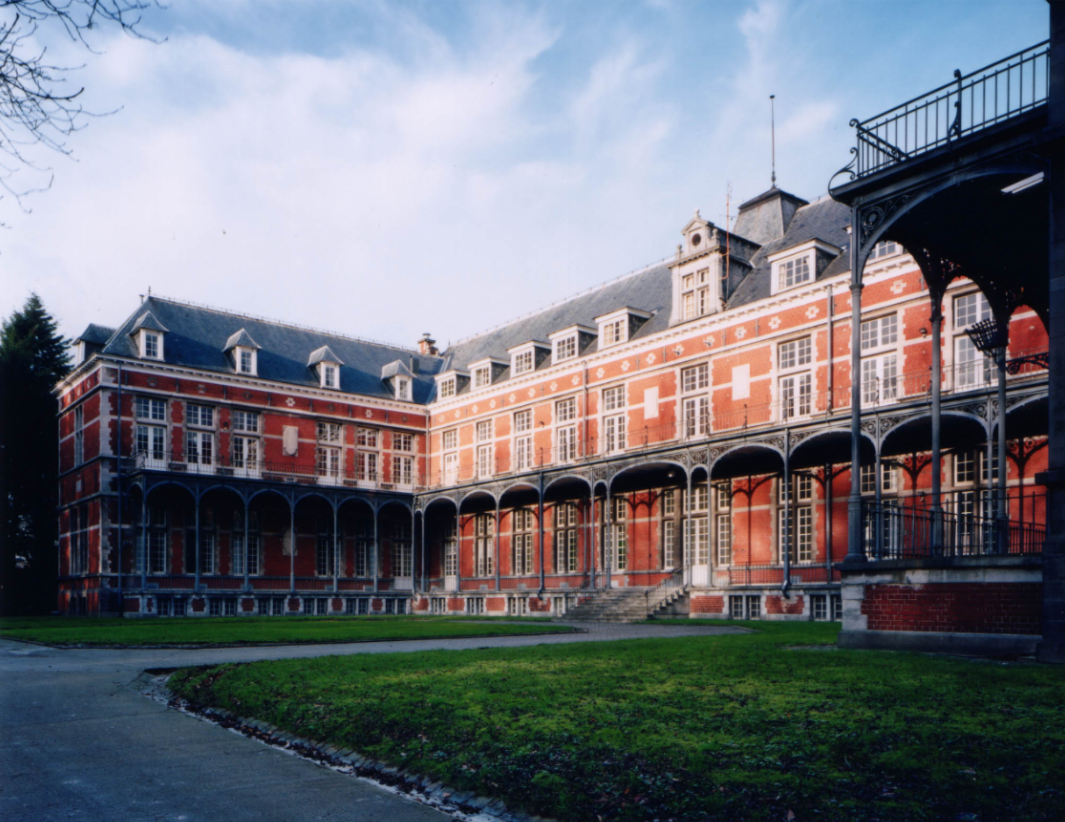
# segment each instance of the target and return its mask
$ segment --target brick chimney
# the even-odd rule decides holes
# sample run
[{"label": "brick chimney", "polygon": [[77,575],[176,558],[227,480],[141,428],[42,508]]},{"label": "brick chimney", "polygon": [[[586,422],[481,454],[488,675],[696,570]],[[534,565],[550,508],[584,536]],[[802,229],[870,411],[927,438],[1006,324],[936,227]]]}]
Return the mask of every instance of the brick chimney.
[{"label": "brick chimney", "polygon": [[422,336],[417,345],[419,353],[425,355],[438,355],[439,352],[435,346],[435,341],[427,331]]}]

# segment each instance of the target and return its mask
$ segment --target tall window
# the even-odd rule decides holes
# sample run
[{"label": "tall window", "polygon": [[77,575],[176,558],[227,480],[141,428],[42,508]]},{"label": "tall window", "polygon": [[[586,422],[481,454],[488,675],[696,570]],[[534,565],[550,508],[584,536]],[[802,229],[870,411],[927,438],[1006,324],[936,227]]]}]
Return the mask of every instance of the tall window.
[{"label": "tall window", "polygon": [[[864,494],[874,494],[876,490],[876,469],[875,464],[865,464],[860,466],[860,491]],[[881,465],[881,491],[892,493],[896,491],[895,470],[889,466]]]},{"label": "tall window", "polygon": [[88,538],[89,523],[87,506],[75,506],[70,509],[70,575],[87,573],[89,569]]},{"label": "tall window", "polygon": [[444,480],[444,484],[454,484],[458,481],[459,467],[458,438],[458,429],[452,429],[444,432],[442,436]]},{"label": "tall window", "polygon": [[413,435],[405,432],[394,432],[392,436],[392,447],[394,451],[407,452],[414,452]]},{"label": "tall window", "polygon": [[493,514],[477,514],[475,521],[475,575],[480,576],[491,576],[494,572],[494,549],[495,522]]},{"label": "tall window", "polygon": [[577,457],[577,427],[575,423],[577,413],[575,397],[556,401],[555,408],[555,421],[556,425],[555,434],[556,458],[559,463],[573,462]]},{"label": "tall window", "polygon": [[683,421],[685,438],[703,437],[708,433],[709,413],[709,397],[707,393],[709,385],[709,366],[707,362],[681,370],[681,382],[683,398]]},{"label": "tall window", "polygon": [[239,509],[234,511],[232,540],[233,548],[233,568],[232,573],[240,575],[245,572],[245,560],[247,564],[247,574],[257,576],[260,572],[260,547],[259,520],[258,513],[254,510],[249,513],[247,545],[246,550],[244,545],[245,535],[244,530],[243,511]]},{"label": "tall window", "polygon": [[778,264],[778,289],[784,289],[807,282],[811,280],[810,254],[784,261]]},{"label": "tall window", "polygon": [[709,269],[703,269],[694,273],[685,275],[682,279],[682,302],[683,316],[685,320],[697,318],[710,312]]},{"label": "tall window", "polygon": [[413,485],[413,457],[400,455],[393,455],[392,461],[393,465],[393,482],[398,485],[403,486],[409,486]]},{"label": "tall window", "polygon": [[978,322],[991,318],[992,314],[989,303],[981,292],[975,292],[954,298],[954,329],[957,334],[955,341],[955,387],[961,391],[985,386],[991,383],[992,376],[992,360],[979,351],[964,331]]},{"label": "tall window", "polygon": [[531,509],[515,509],[512,513],[512,534],[511,538],[512,556],[512,573],[516,575],[528,575],[533,573],[533,541],[534,518]]},{"label": "tall window", "polygon": [[144,357],[152,359],[160,359],[160,339],[158,334],[148,331],[143,332]]},{"label": "tall window", "polygon": [[232,413],[231,426],[233,433],[231,437],[234,469],[252,475],[256,475],[260,466],[260,443],[258,435],[260,428],[259,413],[235,410]]},{"label": "tall window", "polygon": [[375,553],[374,529],[372,520],[365,517],[359,517],[356,521],[355,531],[356,535],[355,554],[355,576],[362,578],[370,576],[372,568],[372,559]]},{"label": "tall window", "polygon": [[161,505],[148,504],[147,509],[147,543],[148,573],[155,574],[162,574],[167,573],[168,569],[167,555],[168,551],[168,538],[166,508]]},{"label": "tall window", "polygon": [[78,406],[74,412],[74,465],[79,467],[84,461],[84,413],[83,406]]},{"label": "tall window", "polygon": [[618,496],[613,498],[614,516],[614,525],[612,529],[614,562],[614,569],[619,571],[627,569],[628,565],[628,500],[624,497]]},{"label": "tall window", "polygon": [[316,548],[316,573],[320,576],[332,576],[335,568],[335,544],[333,532],[332,521],[331,517],[319,517],[317,521]]},{"label": "tall window", "polygon": [[572,503],[560,503],[555,506],[554,539],[554,547],[555,551],[554,566],[556,573],[575,573],[578,569],[578,540],[579,514],[577,505]]},{"label": "tall window", "polygon": [[450,377],[441,381],[439,387],[439,395],[440,399],[447,399],[455,396],[456,392],[456,377]]},{"label": "tall window", "polygon": [[329,388],[336,388],[338,384],[337,376],[337,367],[333,364],[327,363],[323,363],[322,380],[322,387]]},{"label": "tall window", "polygon": [[491,477],[494,473],[494,426],[492,420],[477,422],[475,430],[477,469],[477,478],[483,478]]},{"label": "tall window", "polygon": [[412,554],[411,523],[403,518],[394,522],[392,530],[392,576],[400,578],[408,578],[412,576],[413,559]]},{"label": "tall window", "polygon": [[186,408],[186,461],[190,467],[204,471],[211,470],[214,463],[214,411],[212,407],[190,404]]},{"label": "tall window", "polygon": [[[860,342],[863,358],[861,364],[861,379],[862,405],[870,405],[897,399],[897,352],[893,350],[897,346],[898,336],[898,319],[895,313],[886,316],[862,322],[860,328]],[[863,355],[884,352],[875,357]]]},{"label": "tall window", "polygon": [[340,481],[342,470],[342,428],[341,424],[318,421],[317,429],[316,471],[319,481],[334,484]]},{"label": "tall window", "polygon": [[527,471],[533,467],[532,409],[521,411],[515,412],[513,418],[514,439],[513,443],[514,457],[514,471]]},{"label": "tall window", "polygon": [[255,374],[254,359],[254,355],[253,351],[246,348],[238,348],[238,371],[242,374]]},{"label": "tall window", "polygon": [[684,547],[684,564],[708,565],[709,559],[709,488],[705,483],[693,486],[690,498],[691,515],[686,521],[690,529]]},{"label": "tall window", "polygon": [[[200,537],[198,550],[200,574],[214,574],[216,559],[216,531],[214,509],[208,506],[202,506],[200,512]],[[186,545],[196,545],[195,536],[195,516],[193,511],[187,516],[188,534]],[[196,557],[193,551],[186,551],[186,572],[195,572],[195,561]]]},{"label": "tall window", "polygon": [[448,576],[454,576],[458,574],[458,560],[459,552],[457,524],[454,520],[445,528],[444,545],[444,574]]},{"label": "tall window", "polygon": [[[626,389],[624,385],[611,388],[604,389],[602,393],[603,415],[602,419],[603,431],[603,447],[604,453],[611,453],[626,449],[626,415],[624,411],[626,404]],[[614,413],[621,410],[623,413]]]},{"label": "tall window", "polygon": [[732,532],[731,513],[719,513],[716,517],[716,539],[717,561],[718,565],[722,566],[726,566],[730,564],[732,559]]},{"label": "tall window", "polygon": [[378,482],[379,457],[378,450],[380,441],[378,429],[359,427],[356,431],[356,472],[357,480],[363,482]]},{"label": "tall window", "polygon": [[807,370],[812,362],[812,345],[809,337],[799,339],[780,344],[778,348],[779,371],[786,375],[780,377],[779,382],[781,410],[781,417],[785,420],[796,417],[809,415],[812,410],[812,395],[813,385],[812,374]]}]

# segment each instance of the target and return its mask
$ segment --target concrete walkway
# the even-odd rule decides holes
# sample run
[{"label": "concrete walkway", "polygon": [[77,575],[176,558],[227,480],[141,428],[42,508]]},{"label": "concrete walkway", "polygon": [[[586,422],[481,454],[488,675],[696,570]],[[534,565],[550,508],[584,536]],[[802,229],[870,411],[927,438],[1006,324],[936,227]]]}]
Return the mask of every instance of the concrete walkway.
[{"label": "concrete walkway", "polygon": [[415,822],[449,819],[447,815],[362,780],[337,773],[172,710],[141,695],[130,686],[143,669],[241,661],[370,653],[386,653],[707,635],[741,631],[731,628],[583,623],[584,634],[273,647],[184,650],[59,650],[0,639],[0,818],[7,822],[51,822],[55,820],[282,820],[286,822],[335,819]]}]

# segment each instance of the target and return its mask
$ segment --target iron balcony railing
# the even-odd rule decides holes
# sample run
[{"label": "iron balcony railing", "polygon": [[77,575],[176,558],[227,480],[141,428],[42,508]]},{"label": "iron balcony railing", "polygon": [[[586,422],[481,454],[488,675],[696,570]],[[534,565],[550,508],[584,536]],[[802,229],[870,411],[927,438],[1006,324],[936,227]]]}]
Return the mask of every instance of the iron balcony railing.
[{"label": "iron balcony railing", "polygon": [[929,507],[922,507],[915,503],[907,506],[902,500],[877,503],[872,500],[862,500],[862,545],[865,556],[871,559],[908,559],[989,555],[1025,555],[1042,553],[1046,537],[1046,528],[1038,523],[1029,523],[983,515],[981,511],[993,511],[992,497],[988,494],[981,505],[973,504],[974,512],[951,510],[934,511]]},{"label": "iron balcony railing", "polygon": [[852,120],[850,124],[856,129],[857,145],[851,150],[854,157],[849,168],[853,178],[861,178],[933,150],[1034,109],[1046,103],[1049,91],[1049,41],[1045,41],[967,75],[955,70],[955,80],[864,121]]}]

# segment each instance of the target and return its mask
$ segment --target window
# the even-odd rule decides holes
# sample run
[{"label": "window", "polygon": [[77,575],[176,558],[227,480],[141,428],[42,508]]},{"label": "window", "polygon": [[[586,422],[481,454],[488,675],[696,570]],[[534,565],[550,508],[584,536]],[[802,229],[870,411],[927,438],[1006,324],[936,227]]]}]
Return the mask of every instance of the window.
[{"label": "window", "polygon": [[517,575],[528,575],[533,573],[533,515],[530,509],[517,509],[512,512],[512,533],[511,538],[512,560],[511,573]]},{"label": "window", "polygon": [[332,576],[336,568],[335,561],[336,557],[335,550],[335,543],[331,518],[322,517],[317,520],[316,557],[316,575],[321,576]]},{"label": "window", "polygon": [[413,452],[413,435],[409,433],[394,432],[392,436],[393,451],[408,452]]},{"label": "window", "polygon": [[257,433],[259,429],[259,414],[237,410],[232,412],[231,426],[234,433],[232,437],[233,468],[251,475],[256,475],[259,469],[260,445],[258,437],[247,435]]},{"label": "window", "polygon": [[879,241],[869,253],[868,260],[872,261],[894,255],[900,252],[900,247],[894,241]]},{"label": "window", "polygon": [[673,490],[665,490],[662,495],[662,512],[663,516],[673,516],[676,512],[676,492]]},{"label": "window", "polygon": [[[792,500],[798,502],[811,501],[813,497],[813,481],[811,475],[802,473],[793,473],[791,477]],[[787,488],[782,478],[778,484],[778,498],[781,505],[787,501]]]},{"label": "window", "polygon": [[515,435],[514,442],[514,471],[526,471],[533,467],[532,409],[515,412],[513,419],[513,427]]},{"label": "window", "polygon": [[577,427],[573,423],[576,419],[576,398],[568,398],[555,403],[555,417],[556,427],[555,434],[556,460],[561,463],[572,462],[577,458]]},{"label": "window", "polygon": [[809,373],[785,377],[780,379],[782,416],[785,420],[790,418],[809,415],[812,409],[812,377]]},{"label": "window", "polygon": [[509,599],[508,613],[512,616],[525,616],[528,612],[528,599],[525,597],[516,597]]},{"label": "window", "polygon": [[828,605],[827,596],[823,594],[814,594],[810,596],[811,606],[811,614],[814,621],[828,621]]},{"label": "window", "polygon": [[694,273],[683,276],[682,281],[682,314],[684,320],[690,320],[710,313],[709,269],[703,269]]},{"label": "window", "polygon": [[704,484],[699,484],[692,487],[691,504],[691,508],[692,512],[706,512],[708,508],[708,487]]},{"label": "window", "polygon": [[561,503],[555,506],[555,525],[554,540],[555,556],[554,567],[556,573],[575,573],[578,569],[578,538],[579,514],[577,505],[572,503]]},{"label": "window", "polygon": [[466,601],[466,613],[472,615],[480,615],[484,613],[484,607],[485,597],[469,597]]},{"label": "window", "polygon": [[168,536],[166,510],[163,506],[150,504],[147,508],[147,545],[148,573],[155,574],[163,574],[167,572],[168,566],[167,556],[168,552]]},{"label": "window", "polygon": [[779,370],[785,371],[807,365],[812,362],[812,345],[809,337],[779,344]]},{"label": "window", "polygon": [[70,508],[70,575],[88,573],[89,567],[88,538],[89,523],[88,518],[88,510],[86,506],[79,506]]},{"label": "window", "polygon": [[456,392],[456,377],[449,377],[449,378],[442,380],[439,385],[439,395],[440,399],[447,399],[455,396]]},{"label": "window", "polygon": [[554,344],[553,362],[557,363],[574,358],[577,354],[577,333],[572,335],[557,339]]},{"label": "window", "polygon": [[74,466],[80,466],[84,461],[84,410],[83,406],[78,406],[74,412]]},{"label": "window", "polygon": [[954,301],[954,327],[956,331],[964,330],[978,322],[991,318],[992,314],[988,301],[982,292],[974,292],[962,296],[956,297]]},{"label": "window", "polygon": [[[860,491],[864,494],[868,493],[870,494],[875,493],[876,489],[875,470],[875,464],[868,464],[860,466]],[[881,464],[881,491],[893,493],[896,489],[895,472],[893,468]]]},{"label": "window", "polygon": [[897,399],[898,386],[897,363],[897,354],[893,353],[874,357],[864,358],[861,362],[861,401],[863,406],[874,405],[883,402],[888,402]]},{"label": "window", "polygon": [[367,482],[377,482],[378,478],[378,455],[376,452],[359,450],[356,455],[356,472],[358,481]]},{"label": "window", "polygon": [[259,429],[259,414],[254,412],[250,412],[235,410],[232,413],[232,429],[235,431],[251,433],[258,433]]},{"label": "window", "polygon": [[409,486],[413,485],[413,457],[407,456],[395,455],[393,458],[393,482],[398,485],[405,486]]},{"label": "window", "polygon": [[807,504],[796,508],[792,512],[792,521],[795,540],[792,547],[796,561],[801,563],[813,561],[813,508]]},{"label": "window", "polygon": [[494,571],[494,545],[495,525],[494,516],[490,514],[480,514],[476,516],[475,529],[475,575],[480,576],[491,576]]},{"label": "window", "polygon": [[238,374],[254,375],[256,372],[256,357],[254,349],[239,347],[236,350],[236,359]]},{"label": "window", "polygon": [[992,359],[979,351],[967,335],[959,335],[955,341],[955,387],[960,390],[964,390],[989,386],[992,380]]},{"label": "window", "polygon": [[160,421],[165,421],[166,400],[138,396],[135,401],[135,412],[137,419],[141,420]]},{"label": "window", "polygon": [[459,551],[457,529],[457,525],[454,521],[447,527],[444,538],[444,574],[448,576],[454,576],[458,574],[458,555]]},{"label": "window", "polygon": [[412,383],[409,378],[397,376],[395,386],[395,395],[397,400],[408,401],[412,400]]},{"label": "window", "polygon": [[156,333],[144,330],[142,339],[143,343],[143,357],[151,359],[161,359],[161,351],[160,336]]},{"label": "window", "polygon": [[627,554],[628,532],[627,525],[628,501],[624,496],[615,496],[613,500],[612,512],[614,524],[611,529],[613,561],[614,570],[625,570],[627,566],[628,552]]},{"label": "window", "polygon": [[377,429],[360,427],[356,431],[356,443],[358,447],[367,448],[378,448],[379,438]]},{"label": "window", "polygon": [[491,477],[494,473],[494,446],[492,442],[494,435],[494,428],[492,419],[476,423],[475,434],[476,440],[477,478]]},{"label": "window", "polygon": [[443,460],[444,472],[444,482],[447,484],[453,484],[458,481],[459,457],[457,452],[458,446],[458,429],[453,429],[443,432],[442,439],[442,444],[444,452]]},{"label": "window", "polygon": [[731,496],[732,490],[730,481],[724,483],[720,483],[715,486],[715,506],[718,511],[729,511],[731,508]]},{"label": "window", "polygon": [[334,484],[339,482],[342,471],[341,450],[339,446],[342,441],[342,426],[338,424],[319,421],[317,425],[316,471],[319,481]]},{"label": "window", "polygon": [[209,469],[213,464],[213,450],[214,440],[213,433],[206,431],[187,430],[186,435],[186,461],[190,468],[197,468],[201,470]]},{"label": "window", "polygon": [[954,484],[970,484],[974,482],[976,478],[976,461],[972,451],[959,451],[954,458]]},{"label": "window", "polygon": [[247,562],[247,574],[257,576],[260,572],[260,552],[259,523],[257,514],[252,511],[248,524],[247,552],[244,548],[244,532],[243,513],[239,509],[234,512],[232,541],[233,547],[233,565],[232,574],[245,574],[245,558]]},{"label": "window", "polygon": [[375,553],[374,528],[372,520],[360,517],[356,522],[355,532],[356,536],[355,555],[354,559],[355,567],[355,577],[362,578],[369,576],[370,562]]},{"label": "window", "polygon": [[201,574],[215,574],[215,535],[213,527],[205,528],[201,523],[200,544],[199,558]]},{"label": "window", "polygon": [[490,385],[491,381],[491,368],[488,364],[474,369],[472,374],[473,386],[476,389]]},{"label": "window", "polygon": [[[620,414],[603,418],[603,445],[604,453],[610,453],[626,449],[626,414]],[[626,408],[625,385],[612,388],[604,389],[602,393],[603,408],[604,414]]]},{"label": "window", "polygon": [[860,345],[863,352],[896,345],[898,337],[898,321],[896,313],[884,317],[862,322],[860,328]]},{"label": "window", "polygon": [[392,571],[393,577],[408,578],[412,577],[413,558],[412,554],[411,523],[404,519],[395,521],[392,530]]},{"label": "window", "polygon": [[186,424],[190,426],[201,427],[213,427],[214,423],[214,410],[212,407],[190,404],[186,408]]},{"label": "window", "polygon": [[514,376],[530,372],[534,369],[534,351],[530,349],[513,355],[513,365],[512,370]]},{"label": "window", "polygon": [[784,261],[778,264],[778,289],[786,289],[806,282],[811,281],[810,255],[805,255],[793,259]]},{"label": "window", "polygon": [[717,562],[719,565],[726,566],[730,564],[732,555],[731,547],[732,539],[731,514],[719,514],[716,519],[716,536]]},{"label": "window", "polygon": [[336,388],[338,385],[338,370],[335,364],[327,363],[323,363],[321,374],[321,386],[325,388]]},{"label": "window", "polygon": [[166,433],[166,428],[162,426],[152,426],[138,424],[136,431],[136,449],[138,457],[147,468],[166,468],[166,449],[165,445]]},{"label": "window", "polygon": [[682,407],[684,434],[686,438],[704,437],[709,431],[709,396],[705,393],[709,385],[709,369],[708,364],[704,363],[681,371],[682,393],[687,394],[703,393],[698,396],[689,396],[684,398]]},{"label": "window", "polygon": [[601,345],[603,348],[619,343],[624,342],[626,338],[625,333],[626,326],[624,317],[602,324],[600,333]]}]

